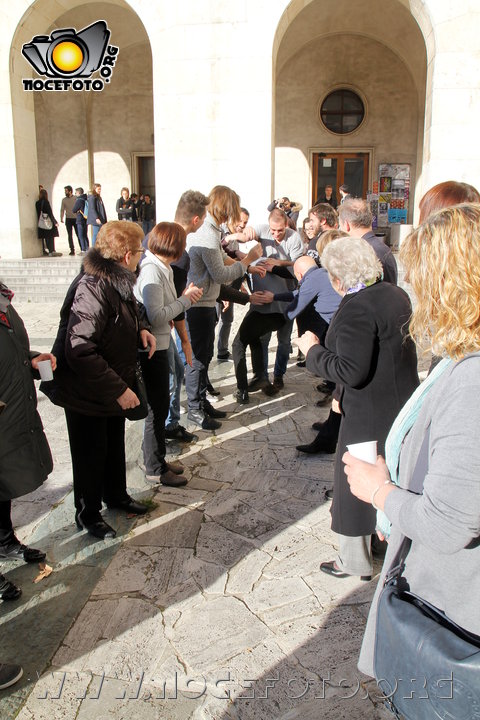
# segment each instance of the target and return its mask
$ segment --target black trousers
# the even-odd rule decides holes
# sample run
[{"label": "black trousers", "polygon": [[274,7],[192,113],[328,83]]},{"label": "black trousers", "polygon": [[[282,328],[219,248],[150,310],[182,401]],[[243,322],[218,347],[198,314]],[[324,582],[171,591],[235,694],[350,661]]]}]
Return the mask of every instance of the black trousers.
[{"label": "black trousers", "polygon": [[69,247],[71,252],[74,252],[73,234],[73,230],[75,230],[75,233],[79,242],[80,247],[82,250],[78,234],[77,226],[76,222],[76,218],[65,218],[65,224],[67,232]]},{"label": "black trousers", "polygon": [[170,403],[169,382],[169,371],[168,350],[158,350],[149,360],[147,353],[140,353],[140,360],[145,383],[149,408],[149,413],[145,421],[143,445],[143,453],[147,475],[158,475],[165,471],[165,457],[166,453],[165,438],[165,422],[168,415]]},{"label": "black trousers", "polygon": [[214,348],[216,317],[216,307],[193,307],[186,311],[186,317],[192,349],[193,361],[192,366],[186,365],[185,380],[189,411],[197,411],[201,410],[206,395],[208,379],[208,367],[213,356]]},{"label": "black trousers", "polygon": [[261,336],[279,329],[285,324],[287,318],[281,313],[261,313],[254,311],[248,313],[244,318],[232,345],[233,357],[238,390],[247,390],[248,383],[247,379],[246,348],[250,345],[252,367],[254,376],[260,378],[265,376],[264,368],[263,351]]},{"label": "black trousers", "polygon": [[6,500],[4,501],[0,501],[0,544],[4,544],[10,541],[14,536],[14,534],[11,517],[11,500]]},{"label": "black trousers", "polygon": [[125,419],[121,417],[104,417],[88,416],[66,409],[65,410],[72,462],[73,474],[74,500],[77,511],[82,511],[82,521],[88,525],[98,521],[103,501],[108,504],[115,504],[128,498],[126,484],[125,445]]}]

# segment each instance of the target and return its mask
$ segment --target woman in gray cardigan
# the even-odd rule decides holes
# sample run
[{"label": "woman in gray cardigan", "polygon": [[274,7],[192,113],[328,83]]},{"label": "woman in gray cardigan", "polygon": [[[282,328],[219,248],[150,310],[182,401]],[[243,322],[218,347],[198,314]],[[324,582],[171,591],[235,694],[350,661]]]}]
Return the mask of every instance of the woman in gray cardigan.
[{"label": "woman in gray cardigan", "polygon": [[[155,226],[149,236],[148,249],[141,265],[140,272],[134,291],[137,300],[144,306],[151,330],[156,339],[156,350],[150,360],[145,352],[140,356],[150,409],[145,422],[143,449],[147,479],[159,482],[164,485],[177,486],[184,485],[187,481],[181,473],[183,469],[180,464],[166,463],[165,424],[169,408],[169,376],[168,349],[173,322],[177,316],[183,313],[202,297],[203,290],[190,283],[180,298],[177,297],[170,263],[179,259],[185,250],[186,234],[183,228],[177,223],[162,222]],[[187,358],[191,358],[191,351],[185,348]]]},{"label": "woman in gray cardigan", "polygon": [[480,447],[476,438],[480,424],[480,316],[480,204],[463,204],[446,209],[432,215],[403,242],[401,258],[418,301],[410,326],[412,337],[430,340],[432,351],[444,358],[415,392],[394,423],[386,444],[386,463],[380,456],[374,466],[353,458],[348,452],[344,454],[345,469],[352,494],[380,510],[378,521],[383,533],[390,536],[383,570],[371,608],[358,668],[369,675],[374,675],[373,658],[378,597],[385,577],[405,535],[412,541],[405,568],[404,575],[412,591],[442,611],[454,622],[475,635],[480,635]]}]

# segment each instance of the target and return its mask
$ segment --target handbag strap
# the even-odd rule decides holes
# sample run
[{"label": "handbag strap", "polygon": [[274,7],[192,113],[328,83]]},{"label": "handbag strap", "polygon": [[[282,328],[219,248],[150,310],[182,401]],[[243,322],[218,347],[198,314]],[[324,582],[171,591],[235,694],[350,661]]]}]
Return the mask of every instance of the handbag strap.
[{"label": "handbag strap", "polygon": [[411,547],[412,542],[411,538],[404,536],[403,540],[399,547],[390,567],[385,577],[384,586],[395,584],[398,584],[402,577],[405,566],[405,562]]}]

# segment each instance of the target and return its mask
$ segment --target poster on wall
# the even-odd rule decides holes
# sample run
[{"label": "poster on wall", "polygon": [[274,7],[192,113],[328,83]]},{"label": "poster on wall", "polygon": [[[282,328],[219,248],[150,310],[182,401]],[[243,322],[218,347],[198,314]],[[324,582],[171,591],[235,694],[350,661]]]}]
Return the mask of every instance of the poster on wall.
[{"label": "poster on wall", "polygon": [[394,224],[406,224],[408,216],[408,208],[410,185],[410,164],[393,164],[387,163],[379,165],[378,198],[377,226],[384,227]]}]

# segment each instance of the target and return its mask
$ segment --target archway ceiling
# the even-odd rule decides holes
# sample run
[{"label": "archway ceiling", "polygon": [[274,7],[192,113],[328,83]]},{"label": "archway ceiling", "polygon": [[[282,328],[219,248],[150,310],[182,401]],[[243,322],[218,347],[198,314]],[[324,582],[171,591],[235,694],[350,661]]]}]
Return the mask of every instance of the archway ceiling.
[{"label": "archway ceiling", "polygon": [[[426,68],[427,61],[425,42],[420,28],[403,0],[312,0],[307,4],[294,0],[285,12],[279,26],[279,32],[286,28],[279,44],[276,62],[277,75],[281,72],[282,68],[300,49],[313,40],[321,41],[322,36],[341,34],[359,34],[373,39],[385,45],[401,58],[410,71],[415,81],[420,98],[425,94]],[[340,60],[332,58],[332,63]]]},{"label": "archway ceiling", "polygon": [[60,28],[71,25],[77,28],[84,27],[98,20],[107,19],[108,26],[112,33],[111,42],[122,49],[139,43],[148,41],[148,37],[143,26],[136,13],[124,3],[97,2],[71,7],[64,13],[58,17],[49,32],[56,27]]}]

